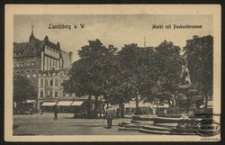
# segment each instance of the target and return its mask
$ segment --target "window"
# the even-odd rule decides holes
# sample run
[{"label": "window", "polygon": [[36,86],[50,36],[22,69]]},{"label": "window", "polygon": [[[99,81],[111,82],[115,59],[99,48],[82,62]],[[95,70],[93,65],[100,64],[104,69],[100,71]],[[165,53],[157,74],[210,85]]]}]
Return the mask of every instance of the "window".
[{"label": "window", "polygon": [[55,91],[55,97],[58,97],[58,93],[59,92]]},{"label": "window", "polygon": [[40,92],[40,97],[43,97],[43,91]]},{"label": "window", "polygon": [[50,80],[50,86],[53,86],[53,80]]}]

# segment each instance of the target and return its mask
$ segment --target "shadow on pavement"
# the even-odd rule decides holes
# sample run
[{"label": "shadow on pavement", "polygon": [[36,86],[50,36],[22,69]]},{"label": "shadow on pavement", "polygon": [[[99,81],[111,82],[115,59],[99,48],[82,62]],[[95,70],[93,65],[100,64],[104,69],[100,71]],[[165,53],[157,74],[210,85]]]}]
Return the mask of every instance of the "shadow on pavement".
[{"label": "shadow on pavement", "polygon": [[85,120],[97,119],[98,120],[99,119],[100,120],[104,118],[89,118],[75,117],[62,117],[60,118],[67,119],[87,119]]},{"label": "shadow on pavement", "polygon": [[[69,126],[80,127],[102,127],[107,129],[109,128],[105,125],[71,125]],[[114,126],[118,126],[116,125],[111,125]]]},{"label": "shadow on pavement", "polygon": [[15,136],[33,136],[38,135],[40,134],[12,134]]},{"label": "shadow on pavement", "polygon": [[64,119],[75,119],[77,118],[71,117],[61,117]]}]

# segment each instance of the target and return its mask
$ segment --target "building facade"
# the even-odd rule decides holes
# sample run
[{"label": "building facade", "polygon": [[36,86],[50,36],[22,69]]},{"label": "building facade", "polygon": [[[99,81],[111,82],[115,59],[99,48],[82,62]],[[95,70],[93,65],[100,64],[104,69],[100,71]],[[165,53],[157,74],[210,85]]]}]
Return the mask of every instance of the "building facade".
[{"label": "building facade", "polygon": [[[55,43],[51,42],[47,35],[43,40],[40,40],[35,37],[32,30],[30,37],[28,42],[22,43],[15,43],[14,41],[13,47],[14,75],[20,75],[25,77],[29,79],[35,87],[37,91],[36,96],[33,96],[33,100],[28,100],[24,101],[24,105],[28,106],[29,109],[32,105],[34,110],[42,112],[42,111],[46,112],[53,111],[53,106],[58,105],[60,112],[73,112],[77,116],[87,116],[87,111],[90,105],[91,114],[94,114],[95,102],[94,98],[92,96],[91,100],[88,100],[88,96],[77,97],[74,93],[65,93],[62,84],[64,81],[69,79],[73,60],[73,53],[62,50],[59,42]],[[105,104],[99,99],[98,108],[98,112],[102,113],[102,109]]]},{"label": "building facade", "polygon": [[14,62],[13,71],[14,75],[20,75],[29,79],[35,87],[37,92],[37,96],[32,96],[35,100],[35,109],[39,109],[41,104],[46,98],[49,99],[62,98],[60,97],[64,96],[63,91],[61,84],[63,80],[68,79],[68,73],[70,69],[72,61],[72,57],[73,53],[71,52],[67,53],[66,51],[61,50],[59,42],[55,43],[51,42],[47,36],[42,40],[37,39],[33,33],[33,29],[30,36],[28,42],[18,43],[13,42],[13,64]]},{"label": "building facade", "polygon": [[39,73],[38,86],[38,105],[37,107],[39,111],[41,106],[44,102],[57,102],[60,100],[68,100],[69,97],[75,97],[75,94],[67,94],[62,90],[64,90],[62,85],[61,85],[65,80],[69,79],[69,68],[63,68],[65,69],[55,70],[43,71]]}]

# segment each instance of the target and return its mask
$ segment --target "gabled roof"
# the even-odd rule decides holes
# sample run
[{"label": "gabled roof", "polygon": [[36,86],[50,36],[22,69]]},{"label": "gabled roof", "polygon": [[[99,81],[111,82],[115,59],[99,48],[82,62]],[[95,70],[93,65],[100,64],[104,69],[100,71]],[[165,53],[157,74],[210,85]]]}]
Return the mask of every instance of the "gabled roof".
[{"label": "gabled roof", "polygon": [[[42,50],[43,49],[45,45],[50,47],[55,50],[60,51],[60,44],[58,43],[56,44],[48,40],[48,39],[47,35],[44,40],[40,40],[36,38],[35,37],[32,33],[29,40],[29,42],[15,43],[13,45],[13,49],[14,57],[29,56],[34,56],[39,55]],[[61,57],[61,54],[60,55]]]},{"label": "gabled roof", "polygon": [[34,37],[31,37],[29,42],[21,43],[14,43],[13,45],[13,49],[14,57],[25,56],[34,56],[40,54],[41,50],[42,49],[44,45],[44,41],[39,40],[37,39],[33,36]]}]

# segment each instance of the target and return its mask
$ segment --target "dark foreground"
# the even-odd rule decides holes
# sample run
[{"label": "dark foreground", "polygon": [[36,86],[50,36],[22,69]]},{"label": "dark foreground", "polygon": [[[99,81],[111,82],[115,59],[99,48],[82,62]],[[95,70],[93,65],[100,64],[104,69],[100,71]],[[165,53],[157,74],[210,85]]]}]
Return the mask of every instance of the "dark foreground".
[{"label": "dark foreground", "polygon": [[113,122],[113,126],[111,129],[107,129],[106,126],[106,120],[100,119],[74,119],[72,118],[73,114],[65,114],[59,113],[58,116],[58,120],[54,121],[54,114],[52,113],[47,113],[40,115],[41,114],[25,115],[14,115],[13,118],[13,134],[16,135],[150,135],[148,134],[136,131],[126,131],[118,130],[118,123],[122,121],[131,120],[129,119],[114,119]]}]

